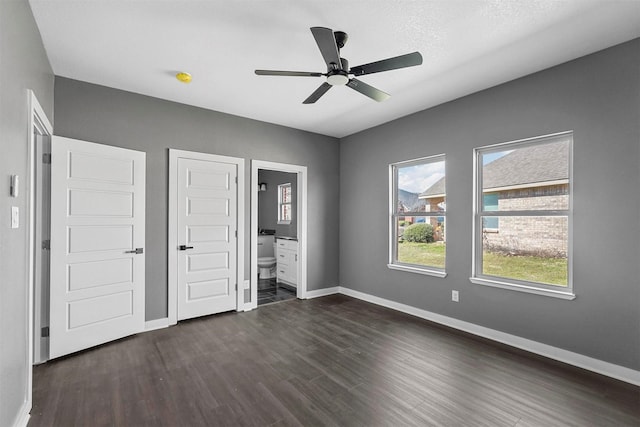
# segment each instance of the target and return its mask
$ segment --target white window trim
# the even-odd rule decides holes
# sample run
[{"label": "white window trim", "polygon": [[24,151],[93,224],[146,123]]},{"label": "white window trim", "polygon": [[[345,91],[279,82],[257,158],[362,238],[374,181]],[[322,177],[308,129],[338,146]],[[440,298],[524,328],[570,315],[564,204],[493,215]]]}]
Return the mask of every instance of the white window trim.
[{"label": "white window trim", "polygon": [[[480,147],[474,149],[473,172],[474,179],[473,204],[472,269],[472,274],[469,279],[472,283],[487,286],[527,293],[552,297],[568,300],[576,299],[575,289],[573,282],[573,176],[573,131],[567,131],[547,135],[506,142]],[[542,283],[521,281],[502,277],[486,276],[479,273],[482,254],[482,227],[480,222],[483,215],[480,195],[481,181],[481,169],[479,164],[480,154],[493,152],[504,151],[506,147],[520,147],[539,144],[545,141],[559,138],[571,136],[571,140],[569,148],[569,198],[567,210],[537,211],[530,210],[526,211],[500,212],[500,216],[566,216],[568,221],[567,256],[567,287],[548,285]]]},{"label": "white window trim", "polygon": [[[396,255],[397,230],[395,226],[394,217],[396,213],[396,170],[401,167],[406,167],[414,165],[422,164],[426,162],[436,162],[441,160],[445,162],[445,178],[446,176],[446,157],[444,153],[436,155],[397,162],[389,164],[389,219],[388,262],[387,266],[389,269],[443,278],[447,276],[446,268],[447,264],[447,258],[445,254],[445,269],[440,269],[433,266],[423,266],[412,264],[406,264],[395,261]],[[413,215],[409,212],[409,216],[424,216],[426,217],[439,216],[445,217],[446,224],[447,211],[443,212],[420,212]]]},{"label": "white window trim", "polygon": [[[278,218],[277,225],[289,225],[293,219],[293,210],[292,212],[293,202],[285,203],[282,202],[282,187],[289,187],[289,191],[291,195],[292,187],[291,183],[285,183],[283,184],[279,184],[277,189],[278,193]],[[291,207],[290,208],[291,220],[285,220],[281,219],[282,205],[287,204]]]}]

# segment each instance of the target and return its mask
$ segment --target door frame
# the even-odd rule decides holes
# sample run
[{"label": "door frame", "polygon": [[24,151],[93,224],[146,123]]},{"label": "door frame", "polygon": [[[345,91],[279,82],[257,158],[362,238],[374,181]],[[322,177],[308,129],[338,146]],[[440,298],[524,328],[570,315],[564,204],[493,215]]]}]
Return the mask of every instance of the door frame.
[{"label": "door frame", "polygon": [[25,404],[28,414],[32,407],[33,373],[34,351],[40,352],[39,334],[38,341],[34,342],[36,335],[33,329],[41,325],[36,325],[34,320],[36,291],[35,286],[35,250],[40,247],[41,242],[36,242],[35,187],[35,177],[36,147],[37,141],[35,136],[36,132],[43,136],[52,136],[53,128],[35,94],[32,90],[27,90],[28,118],[28,133],[27,144],[28,158],[26,187],[28,191],[26,201],[28,215],[27,236],[27,252],[26,257],[28,261],[27,266],[28,290],[27,303],[27,341],[28,345],[26,362],[28,375],[27,388],[27,395],[25,399]]},{"label": "door frame", "polygon": [[250,269],[251,273],[250,278],[251,300],[245,304],[245,310],[257,309],[258,265],[257,267],[258,249],[257,239],[258,231],[258,169],[263,169],[297,174],[297,231],[299,260],[298,269],[297,299],[307,299],[307,167],[303,166],[259,160],[252,160],[251,165],[251,224],[250,228],[251,244]]},{"label": "door frame", "polygon": [[236,275],[238,284],[237,289],[236,311],[244,311],[244,292],[242,286],[244,274],[245,204],[244,196],[245,192],[244,159],[240,158],[174,149],[169,149],[169,180],[168,209],[168,238],[167,242],[168,278],[167,308],[169,325],[177,325],[178,285],[177,262],[177,253],[176,249],[178,245],[176,231],[178,223],[177,210],[178,187],[177,183],[178,173],[178,159],[182,158],[232,164],[236,165],[238,182],[237,187],[237,252]]}]

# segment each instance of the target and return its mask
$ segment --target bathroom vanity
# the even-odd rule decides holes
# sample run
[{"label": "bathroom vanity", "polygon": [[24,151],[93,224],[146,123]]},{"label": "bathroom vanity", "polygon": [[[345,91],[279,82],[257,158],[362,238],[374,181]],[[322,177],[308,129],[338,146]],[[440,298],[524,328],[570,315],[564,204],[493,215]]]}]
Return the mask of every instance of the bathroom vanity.
[{"label": "bathroom vanity", "polygon": [[295,239],[276,237],[277,281],[297,288],[298,274],[298,243]]}]

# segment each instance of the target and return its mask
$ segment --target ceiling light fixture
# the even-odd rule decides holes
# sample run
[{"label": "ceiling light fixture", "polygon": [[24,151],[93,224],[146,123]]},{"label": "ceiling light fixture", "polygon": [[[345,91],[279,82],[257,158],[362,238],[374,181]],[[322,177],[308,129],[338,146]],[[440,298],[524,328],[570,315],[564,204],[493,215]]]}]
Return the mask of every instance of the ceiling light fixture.
[{"label": "ceiling light fixture", "polygon": [[192,79],[192,78],[191,74],[184,72],[180,72],[176,74],[176,78],[181,82],[186,83],[190,83]]}]

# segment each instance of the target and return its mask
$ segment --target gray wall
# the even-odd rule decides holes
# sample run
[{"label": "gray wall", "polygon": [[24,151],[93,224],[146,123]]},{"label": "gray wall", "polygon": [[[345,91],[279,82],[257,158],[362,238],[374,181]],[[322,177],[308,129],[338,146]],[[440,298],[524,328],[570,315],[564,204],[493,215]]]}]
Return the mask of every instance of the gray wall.
[{"label": "gray wall", "polygon": [[[34,91],[49,120],[53,121],[53,94],[54,78],[28,3],[24,0],[9,1],[1,0],[0,5],[0,145],[0,178],[2,183],[0,197],[0,313],[0,400],[0,426],[10,426],[19,415],[26,398],[28,368],[27,363],[27,292],[28,288],[27,267],[27,185],[28,147],[29,135],[28,124],[27,89]],[[12,173],[20,176],[21,190],[18,198],[10,198],[9,193],[9,177]],[[20,229],[10,229],[10,206],[17,206],[20,210]]]},{"label": "gray wall", "polygon": [[[640,167],[640,38],[621,45],[359,133],[341,140],[340,203],[340,285],[370,294],[547,344],[634,369],[640,369]],[[574,130],[574,189],[573,248],[575,300],[570,301],[471,284],[473,147],[553,133]],[[443,279],[387,269],[388,233],[388,163],[442,153],[447,155],[447,277]],[[460,303],[450,302],[452,289],[460,290]]]},{"label": "gray wall", "polygon": [[171,148],[245,158],[246,196],[246,265],[245,278],[249,279],[249,261],[250,191],[250,159],[253,159],[308,166],[308,290],[338,285],[338,201],[339,171],[339,145],[337,139],[248,119],[64,78],[56,77],[55,86],[56,135],[143,151],[147,153],[146,234],[146,320],[167,317],[167,227],[168,149]]},{"label": "gray wall", "polygon": [[[267,190],[258,193],[258,226],[262,229],[271,229],[276,230],[276,235],[281,236],[297,237],[297,174],[270,170],[264,170],[260,169],[258,183],[267,183]],[[290,224],[278,224],[278,185],[287,183],[291,183],[292,193],[292,219]]]}]

